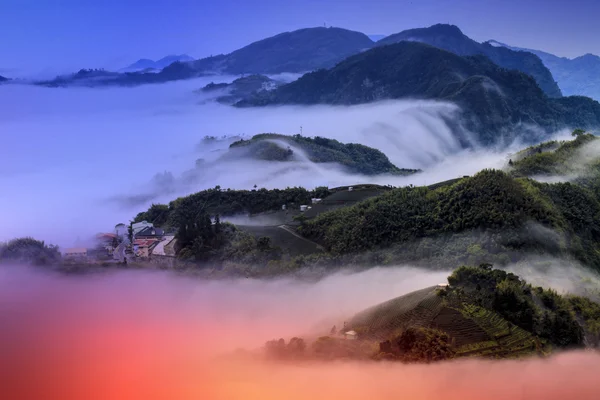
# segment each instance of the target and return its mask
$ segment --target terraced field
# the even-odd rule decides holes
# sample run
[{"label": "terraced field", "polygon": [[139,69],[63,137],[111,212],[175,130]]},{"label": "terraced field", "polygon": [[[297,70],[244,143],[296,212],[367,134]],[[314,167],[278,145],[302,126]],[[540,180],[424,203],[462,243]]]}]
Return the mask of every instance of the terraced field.
[{"label": "terraced field", "polygon": [[441,309],[442,299],[436,293],[436,286],[433,286],[401,296],[367,309],[355,315],[349,322],[349,327],[360,332],[367,338],[378,339],[386,338],[391,333],[405,328],[409,326],[419,326],[428,327],[433,319]]},{"label": "terraced field", "polygon": [[444,331],[449,334],[452,338],[455,346],[460,347],[466,345],[471,345],[476,343],[487,342],[491,339],[487,333],[472,319],[464,316],[460,311],[448,307],[444,307],[432,321],[432,327]]},{"label": "terraced field", "polygon": [[317,244],[309,240],[296,235],[290,231],[282,228],[279,226],[259,226],[237,225],[238,228],[251,234],[257,238],[264,237],[269,237],[273,246],[279,247],[293,256],[311,254],[321,252],[322,248]]},{"label": "terraced field", "polygon": [[386,191],[379,188],[370,188],[368,189],[356,189],[351,191],[345,190],[341,190],[334,193],[330,195],[322,200],[322,204],[335,204],[354,203],[362,201],[372,197],[378,196]]},{"label": "terraced field", "polygon": [[542,346],[532,334],[508,322],[495,312],[472,305],[466,305],[460,309],[448,306],[437,292],[438,287],[434,286],[410,293],[361,311],[350,320],[347,328],[357,330],[361,339],[370,340],[387,340],[397,335],[409,327],[421,327],[438,329],[447,333],[451,338],[459,357],[477,356],[482,357],[507,357],[516,358],[540,351]]}]

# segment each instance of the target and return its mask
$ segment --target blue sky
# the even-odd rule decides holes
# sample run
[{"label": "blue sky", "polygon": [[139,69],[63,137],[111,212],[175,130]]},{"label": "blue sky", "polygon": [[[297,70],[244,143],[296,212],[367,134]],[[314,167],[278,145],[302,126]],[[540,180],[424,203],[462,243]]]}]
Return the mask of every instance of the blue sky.
[{"label": "blue sky", "polygon": [[234,0],[191,1],[187,0],[98,0],[0,0],[0,72],[10,76],[11,69],[34,71],[62,71],[85,67],[100,67],[111,68],[124,66],[140,58],[159,58],[167,54],[186,53],[197,58],[231,51],[253,41],[285,31],[326,24],[360,31],[370,34],[390,34],[409,28],[426,26],[440,22],[457,24],[468,36],[480,41],[492,38],[514,45],[535,48],[570,57],[588,53],[600,54],[600,25],[596,22],[600,11],[600,2],[589,0],[558,1],[554,0],[414,0],[256,0],[252,1]]}]

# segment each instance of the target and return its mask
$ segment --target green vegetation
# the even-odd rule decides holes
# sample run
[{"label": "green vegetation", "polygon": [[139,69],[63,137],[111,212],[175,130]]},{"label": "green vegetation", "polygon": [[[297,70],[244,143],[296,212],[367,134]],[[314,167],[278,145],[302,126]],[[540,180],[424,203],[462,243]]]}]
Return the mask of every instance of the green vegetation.
[{"label": "green vegetation", "polygon": [[300,230],[304,236],[322,245],[331,253],[342,257],[369,251],[379,257],[407,260],[403,256],[412,254],[415,259],[426,257],[446,257],[451,261],[456,250],[457,256],[482,260],[488,257],[500,261],[503,256],[509,262],[520,254],[535,252],[572,256],[593,267],[600,268],[598,240],[600,233],[600,205],[593,193],[582,187],[570,183],[546,184],[523,178],[513,178],[501,171],[485,170],[472,177],[462,179],[453,184],[431,190],[424,187],[397,188],[352,206],[330,211],[304,223]]},{"label": "green vegetation", "polygon": [[584,173],[588,165],[584,165],[586,161],[598,165],[598,157],[591,158],[587,156],[586,149],[591,144],[597,145],[597,137],[591,134],[586,133],[582,130],[578,129],[573,132],[574,140],[558,142],[552,141],[533,146],[521,151],[513,156],[510,161],[510,173],[514,176],[559,175],[565,175],[578,173]]},{"label": "green vegetation", "polygon": [[29,237],[24,237],[11,240],[6,243],[0,243],[0,262],[11,262],[24,263],[38,265],[48,265],[57,263],[61,258],[58,246],[50,245],[46,245],[43,241],[39,241]]},{"label": "green vegetation", "polygon": [[152,223],[157,227],[162,227],[167,223],[169,214],[169,206],[162,204],[152,204],[147,211],[138,213],[132,222],[135,223],[146,221]]},{"label": "green vegetation", "polygon": [[[584,340],[584,329],[577,320],[577,311],[568,297],[564,297],[552,290],[547,290],[540,287],[534,288],[514,274],[492,268],[488,263],[478,267],[459,267],[448,279],[450,286],[443,294],[446,302],[456,307],[464,307],[464,304],[471,304],[495,312],[507,321],[530,333],[559,347],[583,346]],[[585,307],[597,318],[598,314],[587,303]],[[504,331],[495,333],[495,337],[503,337]]]},{"label": "green vegetation", "polygon": [[139,222],[145,220],[149,222],[154,222],[156,226],[176,227],[180,220],[193,220],[199,212],[203,212],[212,217],[216,215],[225,216],[230,216],[238,214],[254,214],[272,211],[281,210],[282,204],[297,208],[302,204],[310,204],[312,198],[319,198],[326,197],[330,191],[324,187],[319,187],[311,191],[299,187],[268,190],[263,188],[256,190],[223,190],[218,186],[211,189],[204,190],[188,196],[182,197],[170,202],[169,205],[154,204],[145,212],[140,213],[134,218],[134,222]]},{"label": "green vegetation", "polygon": [[230,145],[230,149],[244,149],[250,152],[252,158],[271,161],[288,161],[294,159],[294,152],[290,146],[298,147],[301,151],[305,152],[310,161],[317,163],[338,163],[345,167],[351,172],[368,175],[387,174],[407,175],[420,171],[408,169],[399,169],[390,162],[387,156],[380,151],[360,144],[343,144],[336,140],[319,137],[310,138],[299,135],[288,136],[277,134],[258,134],[247,140],[240,140]]},{"label": "green vegetation", "polygon": [[546,356],[555,349],[593,347],[600,347],[600,304],[583,297],[559,294],[553,290],[532,286],[514,274],[492,268],[492,264],[482,264],[478,267],[461,266],[448,277],[449,285],[429,287],[392,299],[359,312],[344,327],[344,331],[353,330],[359,335],[353,340],[349,340],[333,326],[328,336],[317,337],[308,347],[300,337],[292,338],[287,346],[284,339],[268,341],[265,346],[266,356],[279,359],[366,359],[396,361],[407,363],[423,362],[427,363],[462,357],[503,358],[520,358],[533,355]]},{"label": "green vegetation", "polygon": [[525,73],[500,67],[481,55],[463,57],[422,43],[412,42],[401,42],[387,46],[381,46],[350,57],[328,70],[319,70],[305,75],[299,79],[270,92],[263,92],[236,104],[240,106],[260,106],[276,104],[358,104],[387,99],[414,98],[443,100],[453,102],[461,106],[465,124],[470,131],[479,133],[479,141],[484,144],[495,143],[499,138],[511,140],[519,129],[509,129],[525,123],[540,126],[547,134],[563,127],[574,126],[592,128],[600,125],[600,103],[585,97],[550,98],[539,88],[535,80]]},{"label": "green vegetation", "polygon": [[406,362],[428,362],[458,357],[517,358],[533,354],[544,355],[549,354],[553,348],[596,347],[600,345],[600,305],[586,298],[570,295],[560,295],[556,291],[532,286],[514,274],[492,268],[492,264],[483,264],[477,267],[463,266],[455,270],[448,278],[449,286],[439,288],[432,287],[413,292],[361,311],[350,320],[349,327],[360,333],[359,339],[366,342],[379,341],[379,351],[374,359],[398,360]]}]

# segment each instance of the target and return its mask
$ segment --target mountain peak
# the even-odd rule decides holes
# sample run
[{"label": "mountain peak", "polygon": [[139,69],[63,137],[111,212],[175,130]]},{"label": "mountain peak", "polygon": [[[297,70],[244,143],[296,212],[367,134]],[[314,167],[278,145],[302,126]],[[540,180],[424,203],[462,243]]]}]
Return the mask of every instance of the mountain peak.
[{"label": "mountain peak", "polygon": [[447,24],[439,23],[426,28],[422,28],[425,30],[429,30],[448,36],[464,36],[463,32],[461,30],[458,26],[450,24]]}]

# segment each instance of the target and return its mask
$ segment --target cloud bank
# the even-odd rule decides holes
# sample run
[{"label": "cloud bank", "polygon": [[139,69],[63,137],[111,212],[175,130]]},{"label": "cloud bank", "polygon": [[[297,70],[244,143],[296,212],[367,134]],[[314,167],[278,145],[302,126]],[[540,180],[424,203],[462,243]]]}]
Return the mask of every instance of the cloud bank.
[{"label": "cloud bank", "polygon": [[335,275],[314,284],[300,283],[289,280],[264,281],[240,280],[205,282],[173,277],[164,273],[126,272],[90,278],[66,278],[6,267],[0,271],[0,350],[3,356],[0,362],[0,398],[87,399],[266,399],[363,398],[392,399],[505,399],[509,398],[546,399],[596,399],[598,394],[597,371],[600,366],[600,357],[597,353],[575,352],[562,354],[546,360],[532,359],[521,361],[481,361],[469,360],[431,365],[343,362],[321,363],[279,363],[243,358],[214,358],[237,347],[256,348],[269,339],[328,329],[332,321],[370,305],[440,281],[447,273],[424,272],[411,268],[374,269],[357,274]]},{"label": "cloud bank", "polygon": [[[500,168],[505,164],[506,150],[463,150],[446,121],[455,118],[458,108],[451,104],[429,101],[393,101],[349,107],[329,106],[238,109],[216,103],[195,90],[210,82],[231,81],[234,77],[211,77],[202,79],[128,88],[46,88],[23,85],[7,85],[0,90],[0,129],[4,141],[0,151],[0,207],[10,211],[0,228],[0,240],[26,235],[31,235],[65,247],[73,246],[74,241],[110,229],[118,222],[126,222],[153,202],[168,202],[176,197],[219,185],[224,188],[249,189],[255,185],[268,188],[295,186],[313,187],[323,185],[332,187],[367,182],[397,185],[423,185],[474,173],[484,167]],[[227,149],[234,137],[267,132],[295,134],[301,131],[306,136],[321,136],[368,145],[383,151],[397,167],[425,169],[425,173],[405,178],[390,176],[369,177],[349,174],[337,166],[316,164],[306,161],[276,164],[266,162],[242,160],[215,162]],[[230,137],[209,145],[201,140],[205,136]],[[204,159],[209,166],[189,173],[199,158]]]}]

